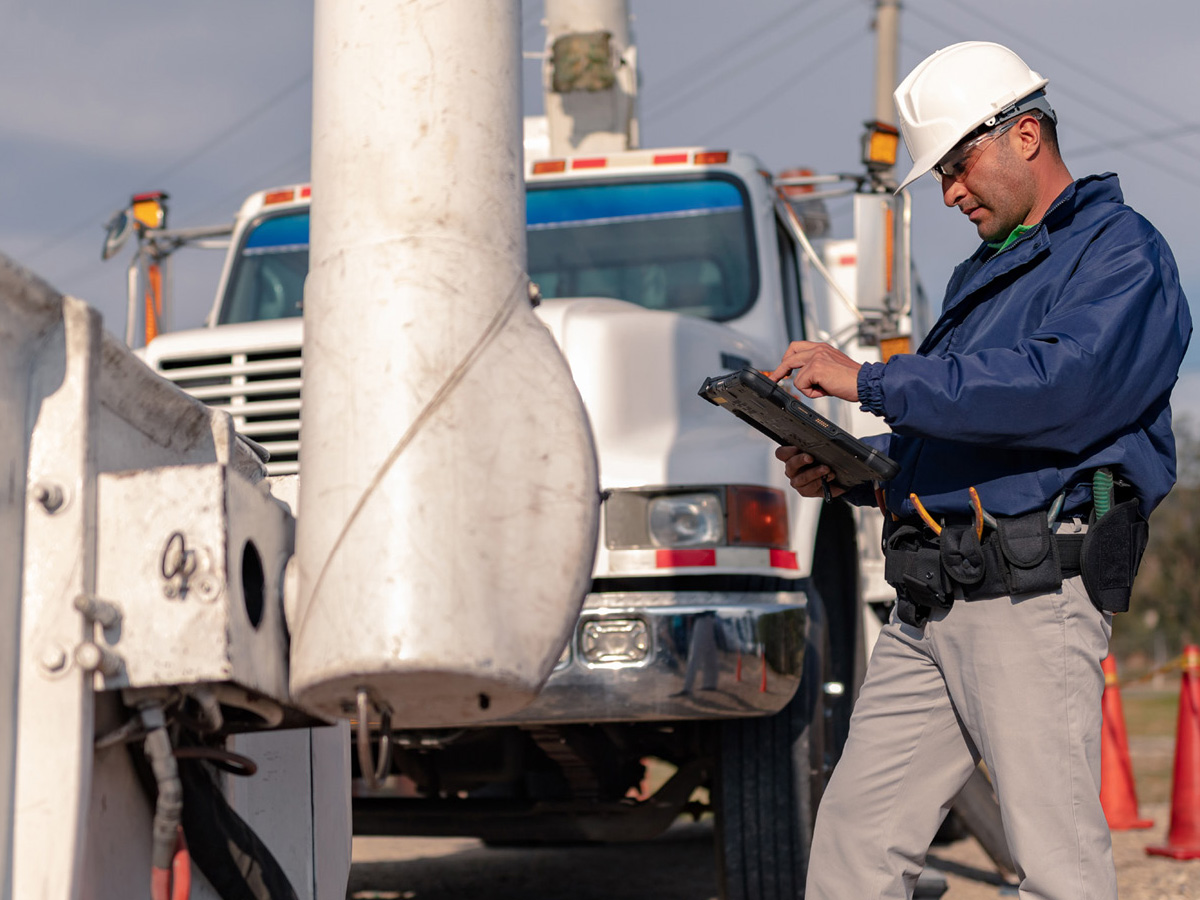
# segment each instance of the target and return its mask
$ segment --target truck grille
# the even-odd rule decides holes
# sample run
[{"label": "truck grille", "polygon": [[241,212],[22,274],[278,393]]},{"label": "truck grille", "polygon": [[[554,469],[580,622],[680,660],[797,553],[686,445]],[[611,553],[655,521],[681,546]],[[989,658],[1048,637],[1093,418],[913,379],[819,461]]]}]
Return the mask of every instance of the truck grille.
[{"label": "truck grille", "polygon": [[301,348],[297,347],[228,354],[163,357],[158,361],[159,373],[195,398],[232,416],[237,431],[264,446],[270,453],[267,469],[270,475],[295,474],[298,470],[301,375],[302,371]]}]

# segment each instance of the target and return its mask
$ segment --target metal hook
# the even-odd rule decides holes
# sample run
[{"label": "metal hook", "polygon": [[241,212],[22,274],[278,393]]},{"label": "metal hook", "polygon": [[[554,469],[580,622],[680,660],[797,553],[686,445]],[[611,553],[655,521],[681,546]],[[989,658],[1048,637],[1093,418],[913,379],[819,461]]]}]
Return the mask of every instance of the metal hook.
[{"label": "metal hook", "polygon": [[[195,572],[197,565],[195,552],[187,548],[183,532],[175,531],[168,537],[160,562],[160,571],[163,577],[168,583],[165,589],[166,595],[170,598],[186,596],[189,578]],[[176,577],[179,581],[178,587],[171,583]]]},{"label": "metal hook", "polygon": [[[391,766],[393,746],[390,709],[383,705],[373,703],[366,688],[358,688],[356,695],[357,722],[356,727],[356,745],[360,770],[369,789],[376,789],[390,771]],[[378,761],[373,760],[370,738],[369,716],[372,705],[380,711],[380,744]]]}]

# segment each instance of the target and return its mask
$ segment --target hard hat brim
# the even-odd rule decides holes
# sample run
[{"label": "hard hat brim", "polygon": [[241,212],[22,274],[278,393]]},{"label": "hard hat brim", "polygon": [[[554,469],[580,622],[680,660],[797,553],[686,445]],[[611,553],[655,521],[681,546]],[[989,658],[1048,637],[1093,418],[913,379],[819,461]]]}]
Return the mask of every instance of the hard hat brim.
[{"label": "hard hat brim", "polygon": [[[929,171],[966,136],[996,115],[998,111],[992,111],[964,130],[962,134],[951,141],[945,141],[915,160],[912,167],[897,189],[898,192]],[[1032,109],[1051,110],[1047,103],[1025,105],[1029,98],[1044,97],[1044,89],[1048,83],[1048,79],[1041,79],[1034,89],[1012,105],[1019,108],[1010,116],[1006,116],[1003,121],[1026,114]],[[1050,111],[1052,118],[1054,112]]]}]

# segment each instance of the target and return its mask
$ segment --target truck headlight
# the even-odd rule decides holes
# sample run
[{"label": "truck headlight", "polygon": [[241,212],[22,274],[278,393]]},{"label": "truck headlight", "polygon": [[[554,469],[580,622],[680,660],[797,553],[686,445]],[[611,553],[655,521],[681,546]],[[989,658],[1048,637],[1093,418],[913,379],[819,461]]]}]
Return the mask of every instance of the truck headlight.
[{"label": "truck headlight", "polygon": [[650,500],[648,512],[649,535],[652,546],[667,548],[713,546],[724,541],[724,511],[720,498],[714,493],[690,493],[658,496]]}]

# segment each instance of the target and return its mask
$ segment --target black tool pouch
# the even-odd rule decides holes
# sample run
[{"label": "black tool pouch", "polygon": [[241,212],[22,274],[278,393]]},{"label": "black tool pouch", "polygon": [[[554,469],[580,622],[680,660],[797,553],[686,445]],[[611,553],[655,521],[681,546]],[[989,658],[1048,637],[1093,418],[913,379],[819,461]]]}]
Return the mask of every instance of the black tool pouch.
[{"label": "black tool pouch", "polygon": [[939,537],[941,565],[950,578],[957,598],[961,599],[965,594],[983,583],[986,569],[984,557],[979,537],[974,527],[959,527],[945,526]]},{"label": "black tool pouch", "polygon": [[1129,608],[1132,585],[1148,540],[1148,522],[1140,513],[1137,500],[1133,499],[1118,504],[1089,526],[1083,540],[1080,555],[1080,565],[1083,582],[1090,599],[1099,610],[1110,612],[1125,612]]},{"label": "black tool pouch", "polygon": [[987,572],[1002,574],[1005,592],[1012,594],[1055,591],[1062,585],[1062,575],[1058,549],[1050,531],[1046,513],[1041,510],[1020,516],[998,519],[995,534],[984,545]]},{"label": "black tool pouch", "polygon": [[925,537],[921,529],[908,525],[897,527],[887,538],[885,546],[885,580],[895,588],[901,601],[907,600],[917,607],[949,607],[954,599],[950,584],[943,570],[939,545]]}]

